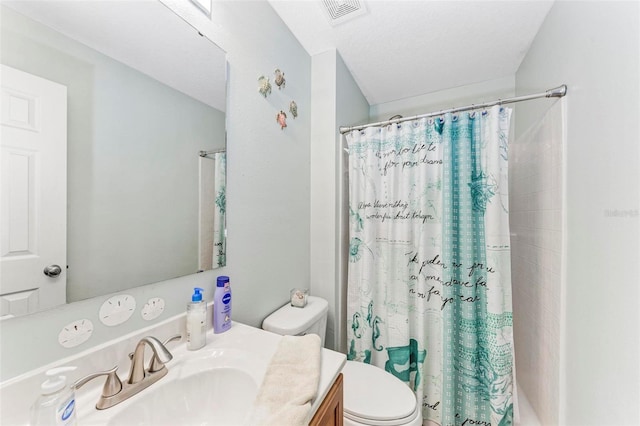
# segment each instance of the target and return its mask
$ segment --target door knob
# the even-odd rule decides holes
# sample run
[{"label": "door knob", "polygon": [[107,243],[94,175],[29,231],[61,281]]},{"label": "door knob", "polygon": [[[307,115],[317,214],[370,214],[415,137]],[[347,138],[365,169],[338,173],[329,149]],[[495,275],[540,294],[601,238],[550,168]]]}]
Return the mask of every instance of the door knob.
[{"label": "door knob", "polygon": [[45,267],[43,273],[49,277],[55,278],[59,276],[61,274],[62,270],[60,266],[58,265],[53,264]]}]

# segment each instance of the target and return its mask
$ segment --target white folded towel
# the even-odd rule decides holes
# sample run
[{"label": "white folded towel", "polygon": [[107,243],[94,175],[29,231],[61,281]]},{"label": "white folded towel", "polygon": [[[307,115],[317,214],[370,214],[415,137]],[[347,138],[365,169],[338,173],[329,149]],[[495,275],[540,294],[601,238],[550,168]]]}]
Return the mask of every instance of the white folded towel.
[{"label": "white folded towel", "polygon": [[284,336],[271,360],[255,401],[247,424],[253,426],[302,426],[308,424],[312,400],[317,396],[320,374],[321,338],[314,334],[302,336]]}]

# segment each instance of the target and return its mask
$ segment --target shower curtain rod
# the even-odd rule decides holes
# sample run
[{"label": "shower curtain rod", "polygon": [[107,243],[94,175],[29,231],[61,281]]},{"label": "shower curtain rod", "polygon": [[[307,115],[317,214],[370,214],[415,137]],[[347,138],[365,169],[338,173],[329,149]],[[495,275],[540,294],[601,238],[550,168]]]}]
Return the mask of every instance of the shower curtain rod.
[{"label": "shower curtain rod", "polygon": [[555,97],[557,98],[565,96],[567,92],[567,86],[564,84],[561,86],[539,93],[514,97],[478,104],[442,110],[425,114],[402,118],[393,119],[361,125],[353,126],[340,126],[339,130],[342,135],[354,130],[359,130],[371,127],[376,127],[424,118],[439,116],[448,113],[453,113],[484,108],[494,106],[530,100],[544,97],[549,98]]},{"label": "shower curtain rod", "polygon": [[224,152],[226,151],[226,148],[221,148],[221,149],[206,151],[202,151],[204,150],[199,151],[199,156],[202,157],[206,157],[207,155]]}]

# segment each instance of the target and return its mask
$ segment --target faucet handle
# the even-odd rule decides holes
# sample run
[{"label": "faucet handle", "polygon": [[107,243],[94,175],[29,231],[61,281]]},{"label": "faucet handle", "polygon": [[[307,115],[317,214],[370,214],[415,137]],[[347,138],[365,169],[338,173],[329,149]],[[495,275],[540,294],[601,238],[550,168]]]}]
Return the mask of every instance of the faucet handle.
[{"label": "faucet handle", "polygon": [[[155,372],[159,371],[165,367],[164,363],[159,360],[155,353],[152,357],[149,368],[149,372]],[[163,343],[164,346],[173,341],[179,340],[183,337],[182,336],[181,334],[177,334],[165,340]]]},{"label": "faucet handle", "polygon": [[179,340],[183,337],[182,336],[181,334],[177,334],[167,339],[163,342],[163,346],[164,344],[165,346],[169,343],[173,341]]},{"label": "faucet handle", "polygon": [[102,392],[102,396],[106,398],[111,397],[119,393],[122,389],[122,383],[117,374],[117,370],[118,366],[116,364],[112,369],[100,372],[93,373],[86,376],[76,381],[72,386],[74,389],[78,389],[83,386],[88,382],[95,378],[105,375],[107,376]]}]

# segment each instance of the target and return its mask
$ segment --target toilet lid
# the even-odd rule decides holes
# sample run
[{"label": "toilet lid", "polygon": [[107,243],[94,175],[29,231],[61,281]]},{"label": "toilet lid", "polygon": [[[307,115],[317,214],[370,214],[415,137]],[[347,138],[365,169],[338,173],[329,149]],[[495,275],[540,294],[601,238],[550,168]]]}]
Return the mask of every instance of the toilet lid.
[{"label": "toilet lid", "polygon": [[342,371],[344,376],[344,415],[355,420],[361,419],[376,422],[370,424],[395,424],[394,420],[410,421],[418,413],[415,395],[406,384],[391,374],[377,367],[371,365],[353,361],[347,361]]}]

